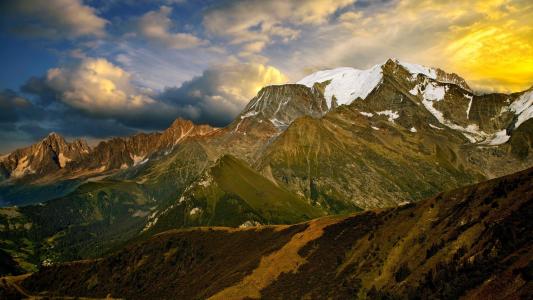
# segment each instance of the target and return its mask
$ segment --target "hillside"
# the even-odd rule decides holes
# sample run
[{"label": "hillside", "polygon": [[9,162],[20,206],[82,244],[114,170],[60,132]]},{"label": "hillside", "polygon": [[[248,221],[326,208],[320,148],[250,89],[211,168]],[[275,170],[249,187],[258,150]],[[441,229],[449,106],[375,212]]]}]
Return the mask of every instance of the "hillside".
[{"label": "hillside", "polygon": [[151,216],[149,225],[144,229],[153,232],[159,232],[168,228],[196,226],[222,226],[243,227],[261,224],[291,224],[311,219],[326,214],[326,212],[310,204],[303,197],[299,197],[274,183],[249,167],[242,161],[232,156],[227,155],[220,158],[215,165],[205,172],[198,181],[187,188],[179,199],[168,208]]},{"label": "hillside", "polygon": [[82,261],[45,267],[28,277],[11,284],[41,296],[124,297],[132,300],[141,297],[158,298],[204,298],[217,299],[240,298],[329,298],[340,299],[353,298],[392,299],[416,296],[421,299],[451,299],[458,298],[477,299],[498,298],[519,299],[532,294],[533,227],[530,221],[533,216],[533,168],[515,174],[444,193],[417,203],[389,209],[368,211],[349,216],[325,217],[291,226],[263,226],[240,229],[218,227],[168,231],[131,245],[103,259]]}]

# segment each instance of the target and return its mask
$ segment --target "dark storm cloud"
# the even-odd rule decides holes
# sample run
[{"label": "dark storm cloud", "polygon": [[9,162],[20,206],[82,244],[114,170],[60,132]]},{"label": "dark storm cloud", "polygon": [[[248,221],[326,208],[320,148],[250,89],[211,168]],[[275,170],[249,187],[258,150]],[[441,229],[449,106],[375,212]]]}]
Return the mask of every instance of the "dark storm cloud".
[{"label": "dark storm cloud", "polygon": [[42,105],[46,105],[50,104],[57,100],[58,96],[56,92],[47,85],[45,81],[45,77],[32,77],[26,81],[20,88],[21,92],[37,95],[39,96],[38,99]]},{"label": "dark storm cloud", "polygon": [[0,124],[9,124],[15,122],[19,119],[18,116],[18,111],[19,107],[24,105],[27,101],[17,95],[14,91],[8,90],[4,90],[0,92]]}]

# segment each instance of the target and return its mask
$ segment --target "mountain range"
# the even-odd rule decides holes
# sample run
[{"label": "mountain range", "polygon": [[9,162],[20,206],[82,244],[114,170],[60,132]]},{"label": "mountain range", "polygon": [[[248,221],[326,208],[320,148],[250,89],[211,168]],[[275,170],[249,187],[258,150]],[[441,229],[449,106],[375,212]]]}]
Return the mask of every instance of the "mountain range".
[{"label": "mountain range", "polygon": [[65,264],[44,266],[36,273],[5,278],[0,283],[0,295],[5,298],[42,297],[70,297],[150,299],[354,299],[529,299],[533,290],[533,226],[533,168],[515,174],[439,194],[418,203],[342,216],[328,216],[293,225],[274,225],[243,228],[221,227],[201,227],[185,230],[170,230],[133,242],[105,258],[76,261]]},{"label": "mountain range", "polygon": [[[305,234],[316,223],[301,223],[315,218],[332,226],[351,228],[351,218],[319,218],[329,215],[350,215],[359,211],[353,222],[358,224],[367,218],[379,223],[384,212],[405,211],[421,216],[427,204],[406,204],[432,197],[439,193],[514,173],[533,167],[533,89],[511,94],[495,93],[481,94],[474,92],[460,76],[437,69],[390,59],[367,70],[340,68],[313,73],[294,84],[275,85],[262,88],[231,124],[221,129],[178,119],[162,133],[145,133],[103,141],[93,148],[79,140],[71,142],[54,133],[33,145],[0,157],[0,201],[0,254],[6,262],[5,274],[16,274],[67,261],[101,257],[138,242],[143,243],[152,236],[171,229],[206,226],[253,227],[277,224],[308,224],[271,230],[264,226],[265,235],[241,229],[233,236],[250,236],[266,246],[256,251],[274,251],[297,234]],[[389,275],[375,287],[385,287],[393,276]],[[531,185],[526,172],[516,180]],[[399,291],[391,287],[390,293],[407,293],[410,286]],[[406,255],[400,248],[386,255]],[[400,265],[397,259],[390,262],[392,269]],[[101,296],[101,291],[78,294]],[[361,285],[370,292],[371,286],[364,280]],[[449,224],[444,230],[453,230],[457,224]],[[223,230],[205,236],[225,235]],[[280,287],[298,279],[286,279]],[[407,233],[399,233],[399,238],[406,238]],[[65,266],[65,274],[72,271]],[[273,239],[277,244],[267,245]]]}]

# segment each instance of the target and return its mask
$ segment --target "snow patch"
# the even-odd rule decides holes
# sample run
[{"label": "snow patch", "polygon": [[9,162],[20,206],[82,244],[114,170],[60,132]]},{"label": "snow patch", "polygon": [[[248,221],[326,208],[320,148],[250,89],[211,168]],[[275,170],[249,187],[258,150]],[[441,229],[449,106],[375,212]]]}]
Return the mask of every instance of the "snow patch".
[{"label": "snow patch", "polygon": [[416,85],[408,92],[411,94],[415,96],[417,96],[419,93],[419,87],[420,86]]},{"label": "snow patch", "polygon": [[374,114],[372,113],[360,111],[359,113],[364,116],[369,117],[373,117]]},{"label": "snow patch", "polygon": [[418,130],[414,127],[412,127],[408,130],[410,130],[410,132],[416,133],[417,131]]},{"label": "snow patch", "polygon": [[428,83],[425,87],[424,92],[423,90],[424,99],[432,101],[439,101],[444,100],[445,94],[447,90],[447,86],[442,86],[432,82],[433,83]]},{"label": "snow patch", "polygon": [[515,124],[515,128],[517,128],[523,123],[533,117],[533,91],[528,91],[522,95],[509,106],[509,110],[514,112],[518,117]]},{"label": "snow patch", "polygon": [[367,70],[360,70],[353,68],[346,67],[316,72],[298,81],[297,84],[301,84],[311,88],[316,83],[322,83],[330,80],[323,93],[329,110],[332,106],[332,100],[334,96],[338,105],[350,104],[354,100],[358,98],[365,99],[368,95],[382,80],[382,65],[376,65]]},{"label": "snow patch", "polygon": [[439,127],[432,124],[429,124],[430,127],[438,130],[444,130],[444,128]]},{"label": "snow patch", "polygon": [[471,95],[464,94],[465,98],[469,99],[469,103],[468,106],[466,113],[467,119],[469,119],[469,116],[473,100],[473,96]]},{"label": "snow patch", "polygon": [[506,129],[499,131],[494,134],[490,137],[483,141],[482,144],[493,145],[498,145],[506,143],[509,139],[510,137],[507,133]]},{"label": "snow patch", "polygon": [[198,182],[198,185],[205,187],[208,187],[211,182],[211,178],[209,177],[206,178],[202,180],[203,181]]},{"label": "snow patch", "polygon": [[396,63],[400,64],[403,67],[410,73],[412,74],[412,79],[415,80],[417,75],[417,74],[421,74],[425,75],[425,76],[435,80],[437,79],[437,74],[435,70],[435,69],[420,65],[403,62],[396,60]]},{"label": "snow patch", "polygon": [[436,109],[432,104],[436,101],[440,101],[444,99],[445,91],[445,87],[437,87],[432,83],[428,83],[426,87],[422,94],[423,97],[422,102],[425,108],[442,124],[449,126],[447,120],[445,120],[443,113]]},{"label": "snow patch", "polygon": [[144,228],[141,231],[141,233],[146,231],[152,227],[157,223],[158,219],[156,216],[158,212],[156,211],[155,211],[147,218],[148,220],[148,221]]},{"label": "snow patch", "polygon": [[388,117],[388,121],[394,123],[394,119],[395,121],[398,117],[399,119],[399,114],[400,113],[389,110],[387,110],[383,111],[377,112],[378,115],[384,115]]},{"label": "snow patch", "polygon": [[380,130],[380,128],[373,126],[370,127],[375,130]]},{"label": "snow patch", "polygon": [[[433,106],[435,102],[442,101],[448,88],[445,86],[440,86],[433,82],[430,82],[426,84],[425,88],[422,93],[422,103],[427,110],[442,124],[452,129],[459,131],[472,143],[480,142],[486,139],[489,135],[484,132],[479,130],[479,127],[475,124],[471,124],[466,127],[461,126],[454,123],[444,118],[443,113],[438,110]],[[417,89],[420,91],[420,87]]]},{"label": "snow patch", "polygon": [[191,210],[189,214],[192,215],[190,216],[195,215],[201,213],[202,209],[201,211],[201,208],[196,207],[192,209]]},{"label": "snow patch", "polygon": [[288,126],[289,125],[275,118],[271,118],[270,121],[278,130],[283,130],[287,128]]},{"label": "snow patch", "polygon": [[129,157],[133,160],[133,166],[135,166],[137,165],[146,163],[147,159],[145,159],[145,156],[140,156],[134,155]]},{"label": "snow patch", "polygon": [[249,118],[247,117],[252,117],[258,114],[258,112],[256,111],[250,111],[240,117],[242,119]]}]

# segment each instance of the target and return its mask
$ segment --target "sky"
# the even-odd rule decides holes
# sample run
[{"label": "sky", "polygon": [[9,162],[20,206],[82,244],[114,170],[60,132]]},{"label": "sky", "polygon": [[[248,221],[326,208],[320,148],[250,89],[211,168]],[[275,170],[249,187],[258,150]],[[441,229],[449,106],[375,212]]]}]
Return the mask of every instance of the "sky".
[{"label": "sky", "polygon": [[459,74],[478,92],[518,92],[533,86],[533,2],[529,0],[485,0],[481,1],[411,0],[402,1],[390,0],[233,0],[1,0],[0,5],[0,154],[37,141],[53,131],[70,139],[85,138],[91,143],[111,137],[165,129],[177,117],[215,126],[223,126],[229,123],[264,85],[295,82],[314,71],[344,66],[365,69],[384,62],[389,58],[436,67]]}]

